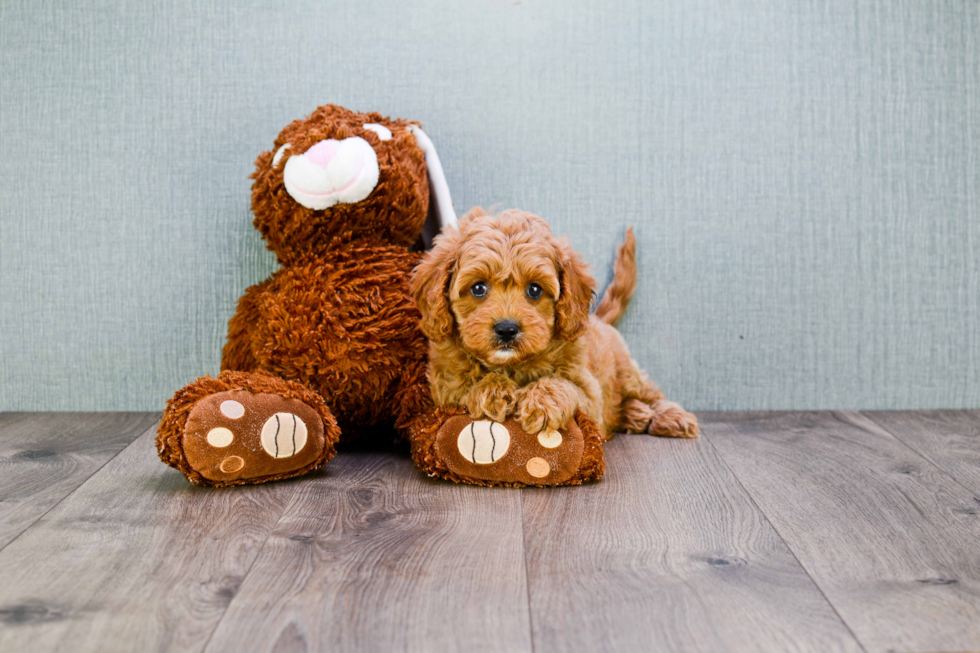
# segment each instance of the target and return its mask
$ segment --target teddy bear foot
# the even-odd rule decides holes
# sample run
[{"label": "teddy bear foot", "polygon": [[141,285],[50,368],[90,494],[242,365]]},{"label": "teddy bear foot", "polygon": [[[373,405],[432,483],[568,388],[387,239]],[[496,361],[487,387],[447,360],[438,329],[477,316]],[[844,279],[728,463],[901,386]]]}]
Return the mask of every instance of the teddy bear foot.
[{"label": "teddy bear foot", "polygon": [[417,465],[430,476],[477,485],[509,487],[575,485],[600,478],[604,471],[600,434],[592,421],[581,412],[576,413],[575,419],[563,429],[532,434],[525,432],[517,420],[509,419],[502,423],[489,420],[473,420],[462,407],[441,407],[421,420],[412,431],[412,454]]},{"label": "teddy bear foot", "polygon": [[289,399],[268,393],[255,394],[240,389],[210,395],[197,403],[189,415],[183,433],[183,449],[189,465],[209,481],[229,483],[261,478],[282,477],[306,467],[320,458],[325,444],[322,420],[311,407],[295,399]]},{"label": "teddy bear foot", "polygon": [[158,437],[158,449],[164,461],[181,470],[192,483],[219,486],[258,483],[300,475],[320,466],[332,457],[339,432],[329,411],[317,395],[303,386],[266,375],[224,372],[216,380],[206,376],[178,392],[168,406]]}]

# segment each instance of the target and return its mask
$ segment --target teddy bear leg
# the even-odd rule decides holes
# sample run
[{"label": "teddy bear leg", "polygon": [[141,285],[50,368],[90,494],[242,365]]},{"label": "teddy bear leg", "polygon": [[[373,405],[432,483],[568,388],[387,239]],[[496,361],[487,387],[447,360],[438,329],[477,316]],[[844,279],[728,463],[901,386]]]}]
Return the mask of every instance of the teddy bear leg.
[{"label": "teddy bear leg", "polygon": [[518,420],[509,419],[501,423],[488,420],[473,420],[461,406],[448,406],[435,409],[412,424],[410,435],[413,459],[420,468],[430,476],[477,485],[510,487],[572,485],[599,479],[604,472],[602,438],[594,422],[579,410],[574,420],[561,430],[530,434],[524,431]]},{"label": "teddy bear leg", "polygon": [[157,447],[161,460],[180,471],[194,484],[221,486],[261,483],[304,474],[325,464],[334,454],[340,431],[332,414],[319,395],[300,383],[285,380],[267,373],[223,371],[217,378],[202,377],[177,392],[169,401],[158,430]]}]

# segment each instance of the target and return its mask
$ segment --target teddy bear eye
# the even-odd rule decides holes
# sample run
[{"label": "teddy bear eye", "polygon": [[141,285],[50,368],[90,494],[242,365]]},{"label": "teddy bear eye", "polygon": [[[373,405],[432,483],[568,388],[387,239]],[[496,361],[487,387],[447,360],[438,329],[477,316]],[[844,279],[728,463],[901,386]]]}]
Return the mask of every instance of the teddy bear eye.
[{"label": "teddy bear eye", "polygon": [[535,300],[540,298],[543,294],[543,290],[541,286],[535,283],[532,283],[527,286],[526,293],[529,298]]},{"label": "teddy bear eye", "polygon": [[470,289],[471,294],[475,297],[480,298],[485,297],[488,291],[487,284],[481,281],[474,284]]}]

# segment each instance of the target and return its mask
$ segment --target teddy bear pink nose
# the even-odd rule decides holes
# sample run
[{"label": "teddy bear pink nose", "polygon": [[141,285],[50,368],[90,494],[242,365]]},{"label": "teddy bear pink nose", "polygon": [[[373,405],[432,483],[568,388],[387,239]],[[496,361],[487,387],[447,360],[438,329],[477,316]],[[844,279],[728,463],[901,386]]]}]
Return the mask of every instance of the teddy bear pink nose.
[{"label": "teddy bear pink nose", "polygon": [[305,152],[305,157],[312,162],[322,168],[326,168],[338,151],[340,147],[340,141],[329,139],[319,142]]}]

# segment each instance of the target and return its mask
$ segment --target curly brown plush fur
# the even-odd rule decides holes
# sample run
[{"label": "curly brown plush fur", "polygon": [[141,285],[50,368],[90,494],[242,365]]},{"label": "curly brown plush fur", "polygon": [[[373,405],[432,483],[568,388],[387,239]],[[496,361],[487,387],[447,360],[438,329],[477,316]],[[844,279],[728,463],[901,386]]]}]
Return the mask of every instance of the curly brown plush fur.
[{"label": "curly brown plush fur", "polygon": [[[377,426],[393,426],[406,434],[408,422],[432,406],[425,375],[426,345],[408,283],[410,273],[421,257],[408,249],[419,241],[429,204],[425,158],[406,120],[393,120],[376,113],[358,113],[329,104],[288,125],[275,140],[274,147],[257,158],[252,191],[254,222],[283,267],[269,278],[245,291],[231,320],[221,368],[240,373],[195,381],[172,398],[158,432],[161,459],[184,472],[192,481],[205,482],[183,462],[179,442],[188,414],[202,397],[221,388],[248,390],[277,377],[283,393],[294,393],[320,413],[325,424],[338,425],[345,438]],[[290,157],[299,155],[325,139],[341,140],[354,136],[364,139],[375,152],[379,170],[378,183],[364,200],[313,211],[297,202],[285,188],[283,172]],[[392,132],[388,141],[363,125],[380,124]],[[274,164],[274,152],[288,143],[281,160]]]},{"label": "curly brown plush fur", "polygon": [[[619,253],[615,278],[596,315],[588,315],[595,284],[582,260],[566,240],[556,239],[543,219],[514,209],[493,217],[476,208],[461,221],[459,231],[442,234],[413,275],[412,290],[422,314],[423,329],[430,340],[429,380],[436,405],[462,404],[474,419],[486,418],[501,422],[513,415],[528,433],[561,428],[580,409],[596,422],[605,439],[620,431],[686,437],[698,436],[697,418],[666,398],[636,365],[613,323],[619,318],[635,285],[634,243],[631,232]],[[516,331],[516,337],[501,330],[504,324]]]},{"label": "curly brown plush fur", "polygon": [[[419,123],[400,119],[393,120],[376,113],[357,113],[335,105],[324,105],[305,119],[295,121],[281,131],[272,150],[264,152],[257,158],[252,189],[252,207],[255,225],[284,266],[297,257],[312,254],[328,254],[334,249],[333,242],[337,236],[388,246],[410,247],[419,237],[427,214],[429,199],[424,155],[408,127]],[[338,204],[326,210],[313,210],[300,205],[287,193],[283,180],[283,171],[289,156],[301,154],[324,139],[342,140],[353,136],[364,138],[375,151],[380,172],[378,185],[366,200],[351,204]],[[374,131],[364,129],[363,124],[381,124],[391,130],[392,138],[383,142]],[[291,145],[277,167],[272,165],[273,154],[285,144]]]},{"label": "curly brown plush fur", "polygon": [[337,237],[329,253],[298,258],[260,284],[247,289],[229,323],[229,337],[224,349],[222,368],[246,371],[262,370],[305,384],[324,396],[348,436],[357,432],[358,427],[391,421],[401,427],[421,410],[420,398],[427,401],[425,382],[425,345],[419,327],[419,314],[408,293],[408,277],[420,256],[403,248]]}]

